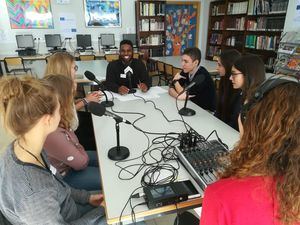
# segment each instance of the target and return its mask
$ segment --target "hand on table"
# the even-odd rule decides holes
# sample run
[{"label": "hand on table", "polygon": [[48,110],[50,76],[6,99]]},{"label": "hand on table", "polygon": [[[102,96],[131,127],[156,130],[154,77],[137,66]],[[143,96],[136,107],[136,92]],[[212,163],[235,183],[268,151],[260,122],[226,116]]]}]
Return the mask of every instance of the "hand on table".
[{"label": "hand on table", "polygon": [[143,92],[147,92],[148,88],[146,84],[144,83],[140,83],[137,85],[139,89]]},{"label": "hand on table", "polygon": [[122,95],[128,94],[129,90],[130,89],[125,86],[120,86],[118,89],[118,93]]},{"label": "hand on table", "polygon": [[102,92],[98,91],[95,91],[90,93],[84,98],[89,102],[99,102],[101,100]]}]

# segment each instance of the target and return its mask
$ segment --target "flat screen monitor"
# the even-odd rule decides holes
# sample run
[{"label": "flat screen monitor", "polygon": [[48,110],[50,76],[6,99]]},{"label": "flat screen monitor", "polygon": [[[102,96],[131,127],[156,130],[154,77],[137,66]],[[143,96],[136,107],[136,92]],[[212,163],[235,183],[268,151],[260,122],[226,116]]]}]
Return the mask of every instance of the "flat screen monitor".
[{"label": "flat screen monitor", "polygon": [[77,46],[82,48],[85,49],[92,46],[91,35],[89,34],[84,35],[82,34],[77,34],[76,36],[77,42]]},{"label": "flat screen monitor", "polygon": [[115,44],[115,39],[114,34],[100,34],[101,44],[103,46],[106,48],[110,48],[110,46],[114,46]]},{"label": "flat screen monitor", "polygon": [[34,40],[32,35],[16,35],[16,39],[18,48],[34,48]]},{"label": "flat screen monitor", "polygon": [[62,46],[61,38],[60,34],[46,34],[45,37],[46,47],[48,47],[52,48],[57,49],[57,48]]},{"label": "flat screen monitor", "polygon": [[123,40],[130,40],[133,44],[134,47],[138,46],[137,45],[136,34],[132,34],[134,33],[130,34],[123,34]]}]

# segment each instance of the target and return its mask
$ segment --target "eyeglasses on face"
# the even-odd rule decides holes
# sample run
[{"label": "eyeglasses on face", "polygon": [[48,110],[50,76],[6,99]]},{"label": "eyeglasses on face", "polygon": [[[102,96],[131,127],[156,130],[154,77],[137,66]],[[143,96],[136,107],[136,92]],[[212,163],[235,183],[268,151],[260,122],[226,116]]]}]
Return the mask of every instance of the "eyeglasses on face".
[{"label": "eyeglasses on face", "polygon": [[231,76],[236,76],[242,74],[244,73],[239,72],[241,73],[237,73],[231,72]]},{"label": "eyeglasses on face", "polygon": [[75,72],[76,71],[78,71],[78,66],[76,64],[74,67]]}]

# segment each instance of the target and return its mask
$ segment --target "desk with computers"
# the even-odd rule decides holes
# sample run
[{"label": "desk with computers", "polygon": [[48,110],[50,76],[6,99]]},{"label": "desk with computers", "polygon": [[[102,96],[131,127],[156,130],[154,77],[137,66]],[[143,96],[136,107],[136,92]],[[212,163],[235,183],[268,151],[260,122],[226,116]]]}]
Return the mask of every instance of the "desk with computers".
[{"label": "desk with computers", "polygon": [[[45,44],[48,49],[48,52],[52,53],[59,51],[66,51],[67,48],[73,52],[81,54],[91,54],[95,53],[92,42],[92,36],[89,34],[76,34],[76,41],[77,47],[78,48],[74,49],[71,44],[71,37],[67,37],[62,40],[61,34],[45,34]],[[40,46],[40,38],[35,38],[30,33],[25,35],[16,35],[16,40],[18,49],[16,50],[19,56],[33,56],[38,54],[37,50]],[[108,52],[112,50],[116,51],[118,49],[115,45],[115,34],[104,33],[106,34],[101,34],[98,38],[98,52]],[[123,39],[128,39],[132,41],[135,48],[137,46],[136,43],[137,43],[136,34],[123,34]]]}]

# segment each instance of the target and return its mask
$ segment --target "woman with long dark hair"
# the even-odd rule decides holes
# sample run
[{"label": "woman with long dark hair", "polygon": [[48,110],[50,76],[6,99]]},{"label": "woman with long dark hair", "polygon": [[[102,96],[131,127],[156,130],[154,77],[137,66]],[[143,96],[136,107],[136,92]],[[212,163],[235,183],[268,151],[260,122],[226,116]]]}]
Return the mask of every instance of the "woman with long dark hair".
[{"label": "woman with long dark hair", "polygon": [[241,90],[233,88],[232,82],[230,81],[231,71],[233,64],[241,55],[238,51],[234,49],[229,49],[231,50],[226,50],[221,53],[218,59],[217,65],[217,69],[221,78],[220,80],[218,94],[217,109],[215,115],[220,119],[238,131],[238,116],[240,111],[241,101]]}]

